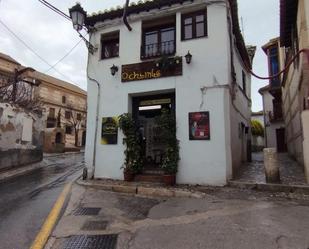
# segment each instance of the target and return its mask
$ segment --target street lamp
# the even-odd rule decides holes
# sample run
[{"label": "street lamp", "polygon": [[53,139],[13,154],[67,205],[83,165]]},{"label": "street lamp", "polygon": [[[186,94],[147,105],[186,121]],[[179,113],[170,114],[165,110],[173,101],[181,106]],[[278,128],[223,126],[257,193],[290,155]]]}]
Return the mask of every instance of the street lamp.
[{"label": "street lamp", "polygon": [[73,28],[77,31],[83,30],[82,29],[84,25],[87,13],[86,12],[81,6],[78,2],[76,5],[69,9],[70,16],[72,20],[73,26]]},{"label": "street lamp", "polygon": [[[79,35],[85,42],[89,52],[92,54],[96,51],[97,51],[97,48],[92,45],[80,32],[83,28],[85,25],[85,21],[87,16],[87,12],[83,9],[79,3],[76,4],[76,5],[69,9],[69,13],[72,20],[73,28],[77,31]],[[89,33],[89,27],[86,27],[88,31]]]},{"label": "street lamp", "polygon": [[186,63],[189,64],[190,64],[192,59],[192,54],[191,56],[190,51],[187,51],[189,52],[185,55]]},{"label": "street lamp", "polygon": [[118,67],[113,64],[114,65],[110,68],[112,76],[113,76],[117,73],[115,72],[118,72]]}]

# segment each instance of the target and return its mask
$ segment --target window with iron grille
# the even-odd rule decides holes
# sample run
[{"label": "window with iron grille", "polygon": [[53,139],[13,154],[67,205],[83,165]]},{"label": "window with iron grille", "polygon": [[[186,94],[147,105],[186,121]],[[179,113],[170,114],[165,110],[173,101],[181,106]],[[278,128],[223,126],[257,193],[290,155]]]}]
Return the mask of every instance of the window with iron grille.
[{"label": "window with iron grille", "polygon": [[81,113],[77,113],[76,119],[79,121],[83,120],[82,119],[82,117]]},{"label": "window with iron grille", "polygon": [[142,26],[142,38],[141,55],[141,59],[146,59],[156,57],[174,55],[176,51],[176,15],[172,15],[163,18],[155,19],[151,20],[143,21]]},{"label": "window with iron grille", "polygon": [[65,104],[66,102],[66,96],[62,96],[62,103]]},{"label": "window with iron grille", "polygon": [[182,15],[182,40],[188,40],[207,36],[207,13],[206,9],[204,9],[199,11],[185,14]]},{"label": "window with iron grille", "polygon": [[72,126],[66,126],[65,129],[66,134],[72,134],[73,129]]},{"label": "window with iron grille", "polygon": [[102,35],[101,40],[101,59],[106,59],[116,57],[120,56],[119,55],[119,31],[115,31],[117,32],[114,32]]}]

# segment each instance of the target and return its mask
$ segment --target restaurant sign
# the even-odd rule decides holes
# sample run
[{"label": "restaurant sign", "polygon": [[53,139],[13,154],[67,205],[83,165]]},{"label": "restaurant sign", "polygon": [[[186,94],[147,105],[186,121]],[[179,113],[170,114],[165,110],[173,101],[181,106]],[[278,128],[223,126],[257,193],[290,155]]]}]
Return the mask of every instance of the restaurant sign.
[{"label": "restaurant sign", "polygon": [[165,77],[176,76],[182,75],[182,58],[180,57],[170,58],[163,60],[156,60],[139,63],[133,64],[122,65],[121,81],[125,83],[125,82],[145,80],[154,79]]},{"label": "restaurant sign", "polygon": [[101,140],[101,144],[107,145],[108,144],[117,144],[118,132],[118,117],[103,117],[102,120]]}]

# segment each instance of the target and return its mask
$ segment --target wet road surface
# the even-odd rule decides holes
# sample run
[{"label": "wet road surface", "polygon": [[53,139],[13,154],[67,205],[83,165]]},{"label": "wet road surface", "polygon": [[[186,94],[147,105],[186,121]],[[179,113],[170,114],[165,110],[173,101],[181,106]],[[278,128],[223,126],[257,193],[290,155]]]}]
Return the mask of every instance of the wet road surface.
[{"label": "wet road surface", "polygon": [[47,165],[43,168],[35,171],[30,174],[18,177],[6,182],[0,183],[0,249],[25,249],[29,248],[31,244],[45,220],[62,190],[65,184],[75,179],[81,175],[84,164],[83,154],[71,154],[69,155],[54,156],[43,158]]}]

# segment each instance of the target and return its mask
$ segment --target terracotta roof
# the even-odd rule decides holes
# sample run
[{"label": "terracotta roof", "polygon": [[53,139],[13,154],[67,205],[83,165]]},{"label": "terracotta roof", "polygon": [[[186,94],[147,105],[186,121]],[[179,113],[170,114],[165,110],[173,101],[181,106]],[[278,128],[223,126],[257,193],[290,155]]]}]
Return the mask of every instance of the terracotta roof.
[{"label": "terracotta roof", "polygon": [[[242,34],[241,34],[238,17],[238,9],[237,0],[228,0],[230,4],[231,8],[232,21],[233,25],[233,32],[236,38],[236,44],[240,54],[245,64],[251,69],[251,64],[245,44]],[[148,1],[150,0],[144,2],[140,1],[136,4],[132,3],[128,8],[127,11],[128,16],[132,14],[137,14],[144,11],[149,11],[153,9],[159,9],[163,7],[170,6],[174,4],[182,4],[185,2],[194,2],[194,0],[156,0]],[[121,6],[116,9],[112,9],[103,13],[98,13],[87,17],[85,22],[87,26],[94,26],[98,22],[103,22],[107,20],[111,20],[117,18],[122,18],[124,9]]]},{"label": "terracotta roof", "polygon": [[21,65],[21,64],[8,55],[5,54],[0,52],[0,58],[5,60],[9,62],[11,62],[17,65]]},{"label": "terracotta roof", "polygon": [[87,95],[87,92],[77,86],[67,82],[45,74],[37,71],[34,71],[32,75],[33,78],[52,84],[59,87],[64,88],[68,90],[73,91],[80,94],[85,95]]},{"label": "terracotta roof", "polygon": [[292,27],[295,25],[297,17],[298,4],[298,0],[280,0],[280,40],[281,46],[289,47],[291,46],[292,38]]}]

